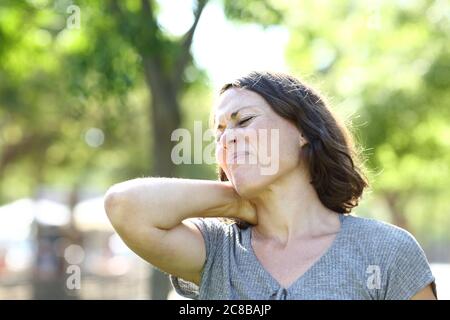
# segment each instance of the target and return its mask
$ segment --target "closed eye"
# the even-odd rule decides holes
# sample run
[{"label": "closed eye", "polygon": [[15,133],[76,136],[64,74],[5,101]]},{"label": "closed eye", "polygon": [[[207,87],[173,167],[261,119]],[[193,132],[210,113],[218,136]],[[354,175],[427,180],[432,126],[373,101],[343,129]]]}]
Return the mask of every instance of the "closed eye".
[{"label": "closed eye", "polygon": [[[245,124],[252,119],[256,117],[254,116],[250,116],[241,120],[237,123],[237,126],[240,126]],[[220,128],[218,134],[216,134],[216,142],[218,142],[219,141],[221,136],[223,132],[223,130],[220,130]]]},{"label": "closed eye", "polygon": [[240,126],[246,123],[250,120],[254,118],[253,116],[249,117],[248,117],[238,122],[239,127]]}]

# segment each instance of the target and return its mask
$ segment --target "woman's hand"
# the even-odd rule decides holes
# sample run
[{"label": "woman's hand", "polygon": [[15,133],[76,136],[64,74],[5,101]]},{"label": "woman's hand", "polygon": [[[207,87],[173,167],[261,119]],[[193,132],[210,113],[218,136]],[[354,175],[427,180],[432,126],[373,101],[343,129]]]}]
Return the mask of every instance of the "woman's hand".
[{"label": "woman's hand", "polygon": [[235,218],[238,218],[247,222],[253,225],[257,225],[257,215],[255,206],[250,201],[246,199],[240,198],[238,202],[238,207],[237,212],[238,216]]},{"label": "woman's hand", "polygon": [[228,201],[222,202],[224,203],[220,205],[212,208],[210,208],[202,213],[202,216],[207,217],[215,217],[236,218],[244,221],[254,225],[257,224],[257,218],[256,209],[254,205],[247,199],[241,197],[236,191],[234,187],[230,181],[225,181],[223,182],[218,182],[226,191]]},{"label": "woman's hand", "polygon": [[233,193],[234,201],[218,208],[217,212],[207,214],[210,216],[216,216],[218,217],[223,216],[229,218],[236,218],[244,221],[253,225],[257,225],[257,218],[256,207],[252,204],[250,200],[244,198],[239,195],[230,181],[219,182]]}]

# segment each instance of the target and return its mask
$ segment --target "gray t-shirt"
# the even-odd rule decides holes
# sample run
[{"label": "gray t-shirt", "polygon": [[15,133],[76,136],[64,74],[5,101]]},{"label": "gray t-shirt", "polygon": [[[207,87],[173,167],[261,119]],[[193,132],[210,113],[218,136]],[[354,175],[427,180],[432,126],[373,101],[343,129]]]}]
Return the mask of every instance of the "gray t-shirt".
[{"label": "gray t-shirt", "polygon": [[256,299],[261,300],[278,299],[350,299],[354,300],[367,299],[381,300],[386,299],[408,299],[432,282],[434,288],[434,279],[424,252],[413,236],[406,231],[390,224],[372,219],[340,214],[341,228],[330,247],[313,265],[288,288],[283,288],[260,263],[251,246],[251,227],[242,230],[235,224],[227,224],[216,218],[200,218],[190,219],[202,233],[206,248],[206,260],[201,273],[201,280],[199,286],[170,274],[171,282],[177,293],[188,298],[225,300],[230,299]]}]

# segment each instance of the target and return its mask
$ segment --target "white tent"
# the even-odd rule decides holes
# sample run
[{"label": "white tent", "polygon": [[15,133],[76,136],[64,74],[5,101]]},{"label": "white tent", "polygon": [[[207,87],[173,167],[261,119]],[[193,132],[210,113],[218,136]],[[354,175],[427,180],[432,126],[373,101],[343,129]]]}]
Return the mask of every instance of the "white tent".
[{"label": "white tent", "polygon": [[15,201],[9,204],[0,207],[0,241],[18,241],[26,239],[30,232],[32,223],[34,219],[40,224],[56,226],[63,226],[70,222],[70,211],[65,205],[52,201],[44,199],[39,200],[35,200],[28,198],[23,198]]},{"label": "white tent", "polygon": [[99,197],[86,200],[81,202],[76,205],[74,209],[74,221],[77,228],[82,231],[114,231],[107,217],[104,207],[104,201],[103,197]]}]

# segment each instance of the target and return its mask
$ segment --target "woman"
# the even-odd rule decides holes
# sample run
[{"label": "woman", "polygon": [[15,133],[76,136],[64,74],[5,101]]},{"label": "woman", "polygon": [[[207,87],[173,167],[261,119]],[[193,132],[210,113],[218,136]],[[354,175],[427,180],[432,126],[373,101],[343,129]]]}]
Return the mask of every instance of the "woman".
[{"label": "woman", "polygon": [[[141,178],[120,183],[110,188],[105,198],[105,209],[115,229],[129,247],[144,259],[170,275],[171,282],[178,293],[187,297],[202,299],[436,299],[434,279],[423,251],[412,235],[402,229],[383,222],[349,215],[367,186],[367,182],[359,168],[348,131],[340,124],[319,95],[306,85],[289,75],[267,72],[254,72],[224,86],[214,111],[215,127],[217,135],[216,156],[219,166],[220,181],[156,178]],[[262,163],[262,149],[268,151],[269,160]],[[269,132],[275,134],[264,139],[261,134]],[[272,172],[262,170],[269,165]]]}]

